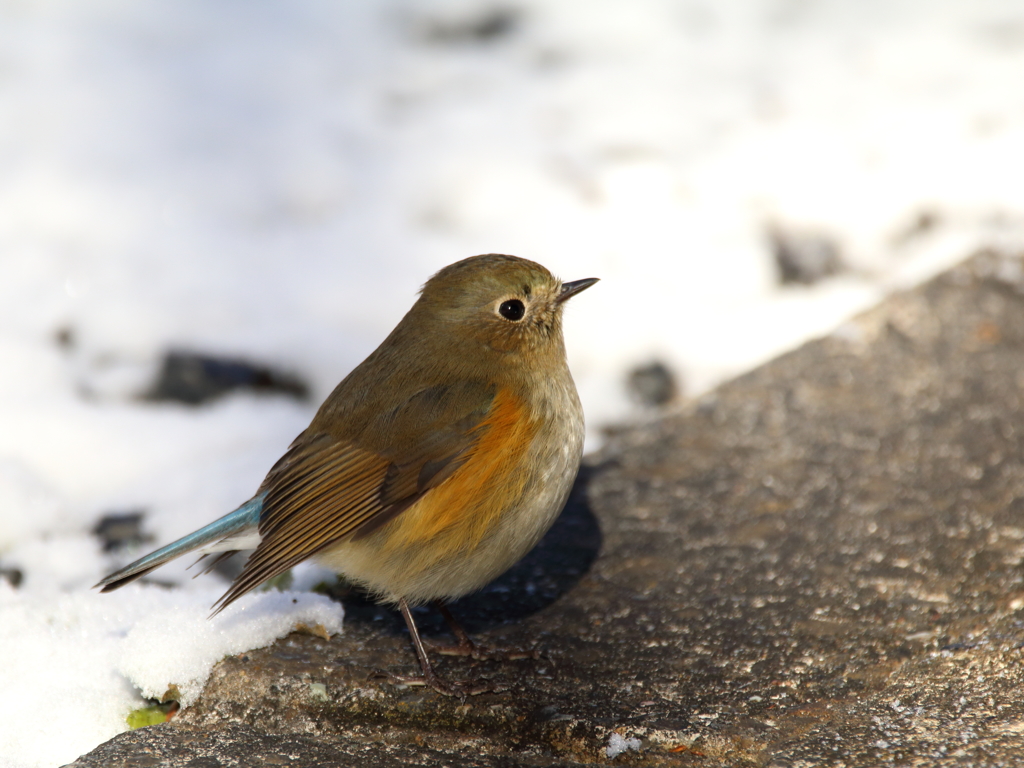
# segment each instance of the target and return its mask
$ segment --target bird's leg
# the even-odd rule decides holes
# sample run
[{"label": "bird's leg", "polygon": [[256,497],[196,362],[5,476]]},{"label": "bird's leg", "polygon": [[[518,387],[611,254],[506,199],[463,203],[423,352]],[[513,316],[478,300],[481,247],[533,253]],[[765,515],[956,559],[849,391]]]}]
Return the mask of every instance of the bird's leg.
[{"label": "bird's leg", "polygon": [[515,660],[528,658],[539,659],[539,653],[535,650],[493,648],[480,645],[474,642],[458,622],[446,605],[439,601],[433,603],[445,620],[458,642],[456,646],[432,646],[432,650],[442,655],[457,656],[467,656],[477,660]]},{"label": "bird's leg", "polygon": [[460,682],[447,681],[436,674],[433,669],[413,617],[406,601],[402,599],[399,603],[399,607],[410,633],[412,643],[421,667],[422,676],[405,678],[390,676],[393,681],[407,685],[427,685],[439,693],[446,695],[463,697],[497,690],[495,686],[488,681],[483,680]]},{"label": "bird's leg", "polygon": [[446,605],[439,601],[435,601],[434,605],[441,614],[458,642],[458,646],[439,646],[433,649],[444,655],[475,657],[478,647],[457,621]]}]

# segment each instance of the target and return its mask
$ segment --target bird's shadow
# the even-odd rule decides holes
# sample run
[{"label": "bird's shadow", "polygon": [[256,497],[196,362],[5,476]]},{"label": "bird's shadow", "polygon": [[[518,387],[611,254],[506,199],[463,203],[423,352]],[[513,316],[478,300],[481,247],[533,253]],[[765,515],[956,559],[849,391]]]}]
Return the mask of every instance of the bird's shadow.
[{"label": "bird's shadow", "polygon": [[[469,633],[477,633],[504,624],[519,621],[547,607],[568,591],[588,571],[599,552],[602,540],[599,524],[588,503],[586,490],[595,468],[584,466],[580,470],[566,505],[552,527],[537,545],[513,567],[479,591],[451,603],[448,607]],[[398,611],[378,604],[357,586],[340,583],[331,593],[344,604],[346,622],[357,624],[373,623],[375,627],[394,634],[406,632],[404,622]],[[428,606],[413,609],[417,624],[425,636],[448,632],[439,612]]]}]

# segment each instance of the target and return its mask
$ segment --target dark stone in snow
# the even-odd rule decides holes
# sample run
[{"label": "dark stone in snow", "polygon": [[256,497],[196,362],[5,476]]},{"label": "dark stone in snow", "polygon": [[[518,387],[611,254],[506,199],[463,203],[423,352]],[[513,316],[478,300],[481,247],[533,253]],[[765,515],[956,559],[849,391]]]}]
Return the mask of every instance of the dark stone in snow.
[{"label": "dark stone in snow", "polygon": [[102,541],[104,552],[110,552],[123,547],[140,545],[152,541],[152,536],[142,533],[142,521],[144,517],[144,510],[130,512],[105,514],[92,529],[92,533]]},{"label": "dark stone in snow", "polygon": [[423,22],[423,31],[426,39],[436,43],[449,44],[474,43],[490,43],[506,37],[515,31],[521,20],[522,12],[518,9],[510,7],[492,7],[480,10],[475,8],[461,17],[437,18]]},{"label": "dark stone in snow", "polygon": [[655,361],[645,365],[638,366],[631,370],[627,378],[627,389],[632,399],[644,406],[653,407],[661,407],[669,404],[679,397],[679,388],[675,375],[669,367],[660,361]]},{"label": "dark stone in snow", "polygon": [[798,284],[811,285],[843,271],[844,266],[838,244],[824,234],[792,231],[773,226],[768,232],[773,255],[778,271],[781,284]]},{"label": "dark stone in snow", "polygon": [[0,566],[0,580],[8,581],[6,582],[15,589],[19,587],[23,581],[24,575],[21,569],[16,567],[10,567]]},{"label": "dark stone in snow", "polygon": [[247,389],[261,393],[283,394],[303,400],[308,397],[309,389],[306,383],[293,374],[277,370],[269,366],[252,363],[241,359],[224,358],[184,351],[171,351],[166,354],[156,382],[145,397],[151,400],[170,400],[196,405],[209,401],[234,390]]}]

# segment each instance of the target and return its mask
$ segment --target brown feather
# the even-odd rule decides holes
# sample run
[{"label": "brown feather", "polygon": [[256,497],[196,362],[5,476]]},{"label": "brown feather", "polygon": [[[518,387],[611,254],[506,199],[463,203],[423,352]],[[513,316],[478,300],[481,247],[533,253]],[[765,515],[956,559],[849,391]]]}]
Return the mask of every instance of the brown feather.
[{"label": "brown feather", "polygon": [[[465,381],[453,386],[437,385],[421,389],[396,408],[373,419],[366,432],[354,440],[341,439],[328,433],[303,432],[268,474],[259,492],[266,492],[259,528],[261,542],[236,580],[214,608],[219,611],[261,583],[289,569],[323,549],[348,538],[362,538],[392,520],[455,472],[486,429],[477,429],[487,417],[494,399],[493,389],[480,381]],[[367,444],[390,445],[390,451],[374,451]]]}]

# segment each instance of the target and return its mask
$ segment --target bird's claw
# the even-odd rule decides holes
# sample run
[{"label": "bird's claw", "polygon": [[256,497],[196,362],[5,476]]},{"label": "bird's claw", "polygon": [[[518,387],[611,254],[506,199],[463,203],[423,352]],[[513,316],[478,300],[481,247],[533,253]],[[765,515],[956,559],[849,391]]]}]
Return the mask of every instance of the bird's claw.
[{"label": "bird's claw", "polygon": [[402,676],[379,670],[378,675],[385,677],[391,684],[400,686],[429,687],[440,694],[459,698],[463,700],[469,696],[474,696],[486,693],[495,693],[507,690],[507,686],[498,685],[492,681],[483,679],[462,681],[453,681],[447,680],[437,675],[424,675]]},{"label": "bird's claw", "polygon": [[468,657],[478,661],[507,661],[527,659],[532,659],[536,660],[540,658],[540,653],[535,649],[504,648],[484,646],[471,642],[461,642],[456,645],[429,644],[429,650],[443,656],[449,656]]}]

